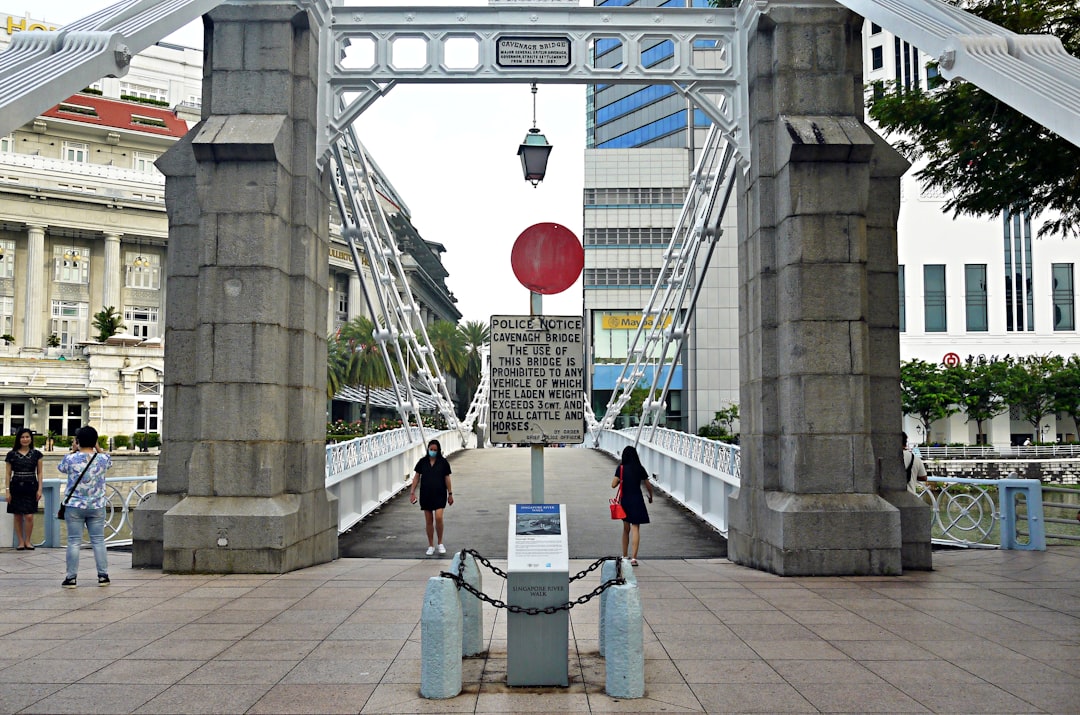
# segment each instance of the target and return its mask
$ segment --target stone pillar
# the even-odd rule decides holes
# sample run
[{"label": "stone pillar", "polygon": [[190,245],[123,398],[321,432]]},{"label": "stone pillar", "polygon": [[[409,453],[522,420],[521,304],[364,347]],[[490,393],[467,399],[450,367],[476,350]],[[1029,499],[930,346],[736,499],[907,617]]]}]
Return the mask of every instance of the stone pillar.
[{"label": "stone pillar", "polygon": [[337,557],[337,503],[325,488],[325,336],[328,272],[328,180],[315,164],[317,43],[306,13],[289,1],[222,5],[207,15],[208,39],[204,73],[204,120],[157,164],[166,175],[170,226],[164,446],[159,468],[159,495],[136,528],[136,562],[149,566],[159,548],[162,568],[169,572],[280,573],[330,560]]},{"label": "stone pillar", "polygon": [[363,291],[361,284],[359,275],[354,272],[350,274],[348,286],[348,320],[351,321],[358,317],[365,315]]},{"label": "stone pillar", "polygon": [[[840,5],[822,0],[779,0],[759,4],[763,13],[748,40],[751,169],[740,181],[739,229],[742,486],[730,499],[729,556],[735,562],[783,575],[897,574],[901,572],[900,514],[878,494],[874,444],[874,370],[872,360],[867,220],[874,138],[862,122],[861,47],[858,18]],[[899,436],[894,447],[882,457],[897,459]],[[900,410],[891,417],[894,431],[899,432]]]},{"label": "stone pillar", "polygon": [[44,344],[44,329],[43,322],[46,311],[46,299],[45,288],[47,284],[44,274],[44,247],[45,225],[28,225],[25,306],[23,350],[32,351],[42,351]]},{"label": "stone pillar", "polygon": [[105,253],[102,302],[102,307],[112,306],[122,315],[121,294],[120,288],[122,270],[120,234],[105,234]]}]

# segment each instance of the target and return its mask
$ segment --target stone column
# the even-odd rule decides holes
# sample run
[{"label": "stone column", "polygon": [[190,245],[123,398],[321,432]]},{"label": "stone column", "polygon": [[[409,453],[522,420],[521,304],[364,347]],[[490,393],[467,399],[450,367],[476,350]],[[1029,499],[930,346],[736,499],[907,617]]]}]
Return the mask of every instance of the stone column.
[{"label": "stone column", "polygon": [[159,496],[142,521],[135,524],[137,557],[149,566],[160,550],[161,567],[170,572],[280,573],[337,558],[337,503],[325,488],[325,336],[328,272],[328,180],[317,168],[314,148],[317,128],[316,87],[318,43],[306,13],[289,1],[222,5],[209,14],[204,86],[204,120],[157,164],[166,175],[170,226],[164,448],[159,467]]},{"label": "stone column", "polygon": [[121,304],[121,277],[122,271],[121,250],[121,237],[117,234],[105,234],[105,254],[103,284],[102,307],[112,306],[122,315],[124,310]]},{"label": "stone column", "polygon": [[[751,169],[741,180],[739,230],[741,396],[743,440],[742,485],[730,504],[729,556],[734,562],[784,575],[900,574],[901,570],[899,511],[879,496],[873,439],[874,389],[870,334],[867,217],[874,139],[862,121],[861,47],[858,18],[851,12],[826,0],[780,0],[758,4],[763,14],[748,39],[748,55]],[[885,456],[896,459],[898,444]]]},{"label": "stone column", "polygon": [[350,274],[348,286],[348,318],[350,321],[365,314],[364,306],[363,289],[358,275],[354,272]]},{"label": "stone column", "polygon": [[44,274],[44,246],[45,226],[27,224],[28,232],[24,318],[23,350],[32,351],[42,351],[44,344],[44,327],[43,322],[46,311],[46,295],[45,290],[47,283]]}]

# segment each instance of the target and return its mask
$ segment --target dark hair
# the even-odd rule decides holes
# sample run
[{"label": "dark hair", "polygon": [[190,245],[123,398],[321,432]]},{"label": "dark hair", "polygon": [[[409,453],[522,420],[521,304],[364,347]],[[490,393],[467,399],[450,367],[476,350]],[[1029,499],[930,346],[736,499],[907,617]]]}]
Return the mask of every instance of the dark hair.
[{"label": "dark hair", "polygon": [[89,448],[97,445],[98,437],[98,433],[96,429],[90,426],[85,426],[78,429],[75,434],[75,439],[80,448]]},{"label": "dark hair", "polygon": [[30,445],[31,449],[34,447],[33,440],[33,432],[30,428],[24,427],[17,430],[15,434],[15,448],[19,450],[20,444],[21,436],[24,432],[31,435],[31,441]]},{"label": "dark hair", "polygon": [[622,452],[621,461],[624,466],[628,468],[632,468],[634,467],[643,469],[639,456],[636,450],[633,446],[626,446]]},{"label": "dark hair", "polygon": [[428,441],[428,448],[430,449],[431,445],[435,445],[437,449],[439,456],[442,456],[442,448],[440,443],[437,439],[433,439]]}]

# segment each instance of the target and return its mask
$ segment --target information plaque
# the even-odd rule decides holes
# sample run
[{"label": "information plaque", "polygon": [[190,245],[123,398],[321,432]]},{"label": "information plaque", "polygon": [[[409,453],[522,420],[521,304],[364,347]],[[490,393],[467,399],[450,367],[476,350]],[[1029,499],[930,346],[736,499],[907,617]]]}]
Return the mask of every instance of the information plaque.
[{"label": "information plaque", "polygon": [[568,67],[571,63],[571,45],[569,37],[503,37],[496,38],[496,62],[501,67],[518,67],[541,68],[545,67],[560,68]]},{"label": "information plaque", "polygon": [[490,381],[489,385],[490,441],[496,444],[528,444],[545,445],[583,442],[585,433],[583,391],[584,376],[583,318],[579,316],[496,316],[491,317]]}]

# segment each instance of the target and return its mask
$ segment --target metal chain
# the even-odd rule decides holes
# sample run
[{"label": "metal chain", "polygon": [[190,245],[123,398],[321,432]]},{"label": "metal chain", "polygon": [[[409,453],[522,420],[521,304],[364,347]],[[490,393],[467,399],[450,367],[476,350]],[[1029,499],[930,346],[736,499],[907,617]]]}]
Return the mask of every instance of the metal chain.
[{"label": "metal chain", "polygon": [[[554,614],[561,610],[569,610],[578,605],[583,605],[613,586],[626,584],[621,572],[621,562],[617,561],[616,577],[605,582],[586,594],[558,606],[538,607],[524,607],[512,605],[483,593],[465,581],[464,576],[465,558],[459,558],[457,573],[442,571],[439,576],[454,580],[459,589],[464,589],[479,599],[497,608],[503,608],[509,612],[529,615]],[[468,553],[504,579],[508,576],[473,549],[464,549],[459,553]],[[603,557],[568,580],[573,581],[579,579],[597,568],[605,561],[618,559],[620,557]]]}]

